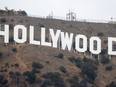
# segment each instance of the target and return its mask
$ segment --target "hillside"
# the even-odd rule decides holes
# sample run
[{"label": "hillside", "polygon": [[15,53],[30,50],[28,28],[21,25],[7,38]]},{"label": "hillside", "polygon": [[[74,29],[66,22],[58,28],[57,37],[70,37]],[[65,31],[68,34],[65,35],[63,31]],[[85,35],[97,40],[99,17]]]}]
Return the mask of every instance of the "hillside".
[{"label": "hillside", "polygon": [[[1,25],[8,24],[10,25],[10,40],[9,38],[10,43],[6,45],[3,42],[3,38],[1,35],[0,40],[0,62],[1,60],[0,67],[0,87],[116,87],[116,73],[115,75],[116,69],[116,56],[112,56],[112,59],[110,60],[108,55],[107,54],[107,39],[109,36],[114,37],[116,37],[116,24],[114,23],[95,23],[89,22],[69,21],[63,20],[49,19],[32,17],[19,15],[6,15],[6,12],[4,16],[0,14],[0,19]],[[32,45],[28,44],[28,40],[25,44],[16,44],[13,40],[13,27],[17,24],[27,25],[26,26],[28,29],[29,25],[35,26],[35,38],[36,40],[40,40],[41,30],[40,32],[41,27],[45,27],[47,29],[51,28],[55,30],[61,29],[64,33],[65,32],[77,34],[81,34],[85,35],[89,38],[92,36],[99,36],[102,40],[102,50],[99,61],[97,55],[91,55],[89,51],[88,50],[85,54],[76,52],[73,50],[70,52],[66,50],[63,50],[59,48],[55,48],[44,46]],[[46,40],[49,41],[49,33],[47,32],[46,36]],[[116,49],[115,46],[114,49]],[[29,34],[28,37],[29,39]]]}]

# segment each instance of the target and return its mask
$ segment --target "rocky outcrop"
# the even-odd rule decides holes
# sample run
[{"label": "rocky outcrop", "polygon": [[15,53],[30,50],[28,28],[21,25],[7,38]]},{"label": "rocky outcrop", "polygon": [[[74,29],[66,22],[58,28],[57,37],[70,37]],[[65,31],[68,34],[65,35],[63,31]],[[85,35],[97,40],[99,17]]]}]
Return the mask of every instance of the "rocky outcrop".
[{"label": "rocky outcrop", "polygon": [[15,9],[10,10],[6,8],[6,10],[4,10],[0,9],[0,16],[27,16],[27,13],[24,11],[21,10],[17,11],[13,10]]}]

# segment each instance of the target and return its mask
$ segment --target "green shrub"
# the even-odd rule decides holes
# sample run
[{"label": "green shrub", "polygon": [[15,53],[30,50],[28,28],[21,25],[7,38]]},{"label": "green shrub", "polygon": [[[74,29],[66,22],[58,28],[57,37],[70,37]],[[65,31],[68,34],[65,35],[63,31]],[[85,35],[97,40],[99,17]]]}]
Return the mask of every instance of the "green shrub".
[{"label": "green shrub", "polygon": [[108,85],[105,87],[116,87],[116,82],[114,82],[113,81]]},{"label": "green shrub", "polygon": [[[81,81],[78,85],[78,87],[88,87],[87,84],[87,80],[85,79]],[[76,86],[75,85],[75,87],[76,87]]]},{"label": "green shrub", "polygon": [[62,79],[59,73],[55,73],[49,72],[43,75],[44,79],[50,79],[53,83],[55,86],[53,87],[66,87],[65,84],[64,79],[63,81],[63,77]]},{"label": "green shrub", "polygon": [[112,70],[112,65],[105,67],[105,70],[109,71]]},{"label": "green shrub", "polygon": [[23,73],[23,76],[25,76],[28,83],[31,84],[35,83],[36,79],[36,75],[31,72],[27,71]]},{"label": "green shrub", "polygon": [[97,36],[102,36],[100,37],[104,36],[104,33],[103,32],[98,32]]},{"label": "green shrub", "polygon": [[29,76],[31,73],[32,72],[26,71],[23,73],[23,76]]},{"label": "green shrub", "polygon": [[91,83],[94,83],[95,79],[97,76],[96,69],[97,71],[97,66],[94,64],[89,62],[85,62],[85,64],[84,62],[81,68],[81,73],[84,75],[86,75]]},{"label": "green shrub", "polygon": [[76,65],[79,69],[81,67],[83,63],[81,59],[79,58],[75,60]]},{"label": "green shrub", "polygon": [[2,18],[0,19],[1,23],[5,23],[7,20],[4,18]]},{"label": "green shrub", "polygon": [[3,55],[2,51],[1,53],[0,51],[0,57],[4,56]]},{"label": "green shrub", "polygon": [[59,53],[57,57],[63,59],[64,56],[61,52],[60,55]]},{"label": "green shrub", "polygon": [[37,69],[33,68],[32,71],[33,74],[40,73],[42,72]]},{"label": "green shrub", "polygon": [[93,63],[93,60],[89,58],[84,57],[83,60],[83,62],[86,62]]},{"label": "green shrub", "polygon": [[6,62],[5,67],[8,67],[9,69],[9,63],[7,63]]},{"label": "green shrub", "polygon": [[14,64],[15,67],[19,67],[19,64],[17,63]]},{"label": "green shrub", "polygon": [[9,74],[11,78],[15,78],[15,79],[19,77],[20,75],[21,77],[21,73],[19,72],[11,72],[13,71],[9,72]]},{"label": "green shrub", "polygon": [[40,24],[40,27],[44,27],[44,25],[42,24]]},{"label": "green shrub", "polygon": [[73,75],[70,80],[70,86],[73,87],[78,87],[79,79],[77,75]]},{"label": "green shrub", "polygon": [[12,48],[13,53],[14,52],[17,52],[17,49],[16,48]]},{"label": "green shrub", "polygon": [[76,60],[75,57],[69,57],[68,60],[73,63],[75,63]]},{"label": "green shrub", "polygon": [[73,63],[79,68],[81,68],[81,67],[83,63],[82,59],[81,58],[77,58],[77,59],[74,57],[69,57],[68,60]]},{"label": "green shrub", "polygon": [[21,13],[23,16],[27,16],[27,13],[25,11],[21,11]]},{"label": "green shrub", "polygon": [[42,87],[48,87],[48,85],[52,85],[54,83],[49,79],[45,79],[41,86]]},{"label": "green shrub", "polygon": [[11,71],[10,70],[9,75],[13,75],[14,73],[15,72]]},{"label": "green shrub", "polygon": [[32,65],[33,68],[38,69],[42,69],[43,67],[43,65],[41,63],[37,62],[33,62]]},{"label": "green shrub", "polygon": [[103,55],[104,55],[108,52],[107,51],[106,49],[102,49],[100,54]]},{"label": "green shrub", "polygon": [[2,75],[0,75],[0,87],[6,87],[6,86],[8,82],[8,80]]},{"label": "green shrub", "polygon": [[62,71],[64,73],[68,72],[67,71],[65,67],[61,66],[60,65],[60,69],[59,67],[60,71]]},{"label": "green shrub", "polygon": [[104,56],[102,56],[101,61],[102,64],[107,64],[111,61],[110,60],[108,57]]}]

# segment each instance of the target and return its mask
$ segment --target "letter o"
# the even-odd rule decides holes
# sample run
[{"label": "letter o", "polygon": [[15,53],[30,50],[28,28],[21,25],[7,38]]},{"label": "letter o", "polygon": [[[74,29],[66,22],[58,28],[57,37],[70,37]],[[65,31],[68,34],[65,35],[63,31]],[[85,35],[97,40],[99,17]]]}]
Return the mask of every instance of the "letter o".
[{"label": "letter o", "polygon": [[[90,40],[89,45],[90,43],[90,52],[94,54],[99,54],[101,51],[101,39],[100,39],[97,37],[91,37]],[[98,42],[97,43],[97,48],[98,49],[94,50],[94,41]]]}]

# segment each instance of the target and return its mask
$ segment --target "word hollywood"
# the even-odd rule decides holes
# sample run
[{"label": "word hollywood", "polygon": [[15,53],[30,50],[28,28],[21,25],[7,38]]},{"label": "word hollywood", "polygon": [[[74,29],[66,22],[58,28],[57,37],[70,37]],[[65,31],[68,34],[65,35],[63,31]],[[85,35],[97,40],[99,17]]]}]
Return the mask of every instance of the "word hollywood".
[{"label": "word hollywood", "polygon": [[[48,42],[45,40],[46,36],[46,29],[42,27],[41,30],[41,38],[40,42],[39,40],[34,40],[34,26],[29,26],[29,32],[28,32],[26,27],[23,25],[15,25],[14,28],[14,33],[13,31],[14,35],[13,33],[14,41],[17,43],[25,43],[27,40],[27,33],[29,33],[29,44],[39,45],[50,46],[54,48],[58,48],[58,44],[60,44],[61,49],[65,50],[66,49],[70,51],[71,51],[73,44],[74,41],[75,43],[75,45],[73,49],[74,49],[79,52],[83,52],[87,51],[88,44],[86,43],[89,43],[89,47],[89,51],[93,54],[99,54],[101,51],[101,39],[99,37],[93,36],[89,38],[89,42],[88,41],[86,36],[84,35],[78,34],[74,36],[74,34],[72,33],[63,32],[60,30],[56,30],[54,31],[53,29],[49,29],[49,34],[51,37],[51,41]],[[0,36],[4,36],[4,43],[9,43],[9,25],[6,25],[5,23],[3,31],[0,28]],[[116,55],[116,50],[115,52],[112,47],[114,40],[116,43],[116,38],[114,37],[108,37],[108,54],[111,55]],[[22,35],[21,37],[23,38],[19,38],[19,30],[21,30]],[[82,45],[82,47],[79,46]],[[79,42],[81,41],[82,43]],[[96,45],[96,47],[94,46]],[[95,43],[96,41],[96,44]]]}]

